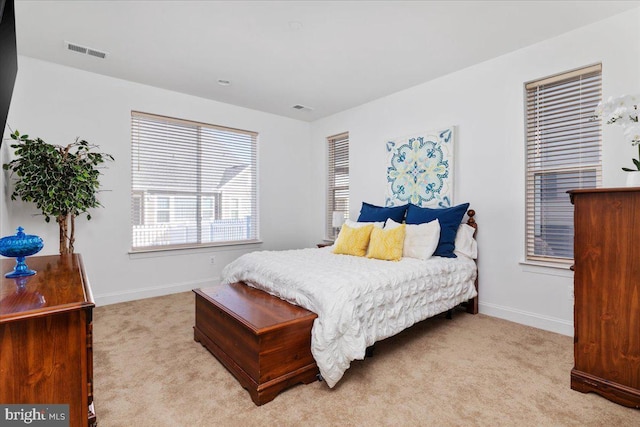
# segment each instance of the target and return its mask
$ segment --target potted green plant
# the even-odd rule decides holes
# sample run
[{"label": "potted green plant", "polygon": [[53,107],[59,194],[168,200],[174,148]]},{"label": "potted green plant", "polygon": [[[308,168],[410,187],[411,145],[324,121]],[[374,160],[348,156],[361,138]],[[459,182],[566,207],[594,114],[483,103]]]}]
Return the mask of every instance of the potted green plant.
[{"label": "potted green plant", "polygon": [[10,170],[15,178],[15,188],[11,195],[12,200],[19,198],[26,202],[33,202],[45,217],[46,223],[53,217],[59,225],[59,245],[60,254],[69,254],[74,252],[75,232],[75,218],[79,215],[87,213],[87,220],[92,219],[87,210],[101,206],[96,197],[99,187],[100,165],[106,161],[114,159],[110,154],[92,151],[98,147],[80,139],[65,146],[52,145],[39,138],[33,139],[16,131],[9,136],[15,141],[11,146],[15,151],[15,159],[3,165],[4,170]]}]

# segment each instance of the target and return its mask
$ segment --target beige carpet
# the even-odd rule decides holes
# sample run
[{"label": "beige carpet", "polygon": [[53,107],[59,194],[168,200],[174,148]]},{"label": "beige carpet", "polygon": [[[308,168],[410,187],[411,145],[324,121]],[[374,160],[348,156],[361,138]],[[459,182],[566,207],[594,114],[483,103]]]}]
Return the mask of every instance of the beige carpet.
[{"label": "beige carpet", "polygon": [[452,321],[439,317],[425,321],[396,336],[376,344],[375,357],[355,362],[335,388],[330,390],[323,382],[294,386],[260,408],[255,406],[247,393],[227,370],[201,345],[193,341],[194,295],[188,292],[96,308],[94,318],[94,394],[99,426],[295,426],[299,425],[356,426],[382,425],[403,426],[640,426],[640,411],[620,406],[594,394],[583,394],[569,389],[569,374],[573,363],[572,338],[531,328],[486,316],[457,313]]}]

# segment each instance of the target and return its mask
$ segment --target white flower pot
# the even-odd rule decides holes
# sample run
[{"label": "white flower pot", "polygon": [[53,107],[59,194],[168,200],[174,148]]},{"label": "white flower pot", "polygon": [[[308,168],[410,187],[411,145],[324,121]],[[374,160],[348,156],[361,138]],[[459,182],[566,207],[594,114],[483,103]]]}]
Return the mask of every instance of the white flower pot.
[{"label": "white flower pot", "polygon": [[633,171],[631,172],[626,172],[627,176],[626,181],[626,187],[640,187],[640,171]]}]

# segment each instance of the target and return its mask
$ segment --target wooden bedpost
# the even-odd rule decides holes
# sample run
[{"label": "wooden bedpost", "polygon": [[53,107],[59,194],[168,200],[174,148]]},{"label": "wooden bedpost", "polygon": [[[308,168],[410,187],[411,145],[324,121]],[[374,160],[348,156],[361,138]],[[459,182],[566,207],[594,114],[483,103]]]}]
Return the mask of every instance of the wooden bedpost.
[{"label": "wooden bedpost", "polygon": [[467,224],[472,227],[476,230],[476,233],[474,233],[474,238],[477,231],[477,229],[478,227],[474,217],[476,213],[475,210],[471,209],[469,211],[468,209],[467,215],[468,217]]},{"label": "wooden bedpost", "polygon": [[[466,307],[466,311],[471,314],[478,314],[478,305],[479,295],[474,298],[468,301]],[[475,229],[474,237],[476,237],[478,230],[478,226],[474,217],[476,213],[474,209],[470,209],[467,213],[468,219],[467,224]],[[478,282],[478,278],[479,274],[477,274],[475,281],[475,287],[477,292],[479,293]],[[476,267],[478,263],[476,258],[475,263],[476,261]]]}]

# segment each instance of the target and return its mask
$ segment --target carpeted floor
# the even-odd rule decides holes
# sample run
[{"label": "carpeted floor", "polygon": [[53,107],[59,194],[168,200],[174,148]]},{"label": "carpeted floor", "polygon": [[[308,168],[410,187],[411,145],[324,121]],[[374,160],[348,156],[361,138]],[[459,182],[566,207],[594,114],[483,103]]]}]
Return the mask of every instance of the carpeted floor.
[{"label": "carpeted floor", "polygon": [[255,406],[247,393],[227,370],[203,347],[193,340],[194,308],[193,292],[172,295],[100,307],[94,312],[94,386],[95,404],[99,427],[122,426],[375,426],[640,426],[640,411],[620,406],[594,394],[584,394],[571,390],[569,376],[573,363],[572,338],[481,315],[456,314],[452,321],[439,317],[425,321],[396,336],[376,344],[374,357],[355,362],[335,388],[330,390],[323,382],[294,386],[260,408]]}]

